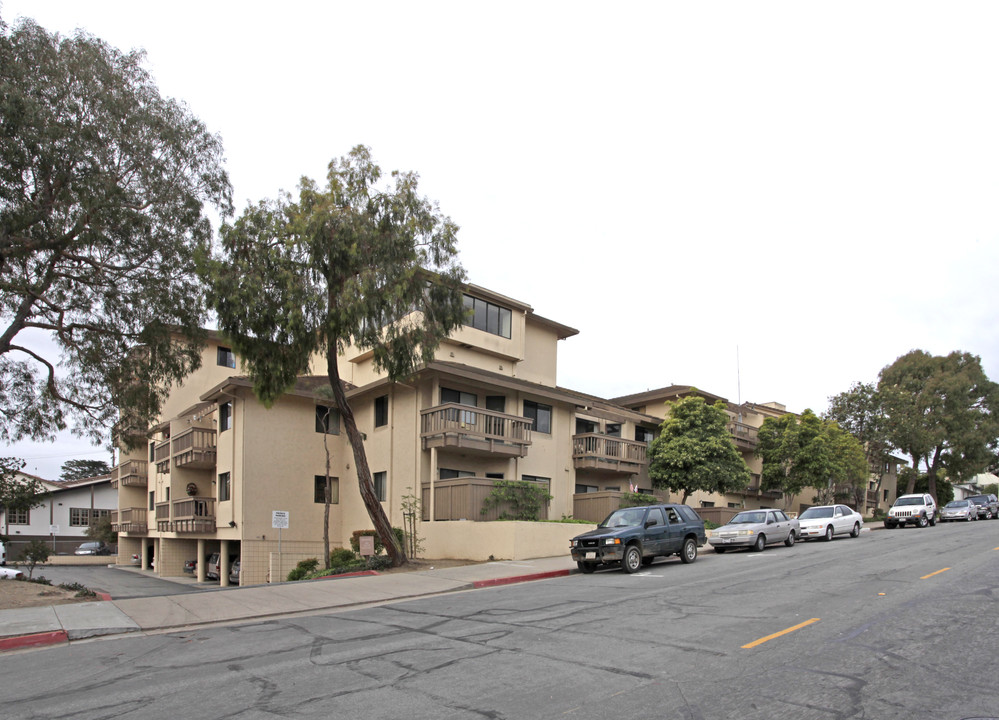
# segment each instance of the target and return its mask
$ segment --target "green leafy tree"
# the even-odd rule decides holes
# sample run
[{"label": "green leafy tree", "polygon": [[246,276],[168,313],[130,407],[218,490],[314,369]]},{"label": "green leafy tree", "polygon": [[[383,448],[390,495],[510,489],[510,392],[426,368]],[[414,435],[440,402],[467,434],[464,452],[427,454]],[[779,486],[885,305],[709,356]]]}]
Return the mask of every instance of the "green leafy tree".
[{"label": "green leafy tree", "polygon": [[830,406],[823,418],[835,422],[859,441],[864,449],[870,473],[875,480],[875,492],[879,493],[885,476],[893,447],[888,435],[888,420],[885,409],[883,397],[874,384],[856,382],[848,391],[829,398]]},{"label": "green leafy tree", "polygon": [[97,541],[101,541],[108,545],[115,545],[118,541],[118,534],[113,529],[110,515],[103,515],[85,529],[85,535],[92,540]]},{"label": "green leafy tree", "polygon": [[[870,475],[870,466],[863,446],[858,439],[841,428],[834,421],[823,421],[823,433],[828,454],[830,486],[835,490],[835,496],[846,496],[851,504],[860,511],[865,507],[866,494]],[[822,501],[828,503],[838,498],[831,497]]]},{"label": "green leafy tree", "polygon": [[301,179],[297,202],[286,194],[247,208],[233,224],[221,227],[223,257],[201,259],[220,326],[246,363],[257,396],[266,404],[272,403],[308,369],[313,355],[325,357],[329,382],[353,452],[361,498],[394,564],[405,563],[405,556],[376,497],[364,445],[337,369],[337,358],[349,345],[372,352],[374,362],[392,381],[408,377],[422,363],[431,360],[440,342],[465,321],[462,287],[464,272],[457,260],[456,225],[440,213],[437,204],[419,195],[417,174],[392,172],[393,186],[378,188],[381,172],[365,146],[355,147],[346,157],[330,162],[325,188],[306,178]]},{"label": "green leafy tree", "polygon": [[41,539],[35,538],[26,544],[21,553],[21,560],[29,571],[29,580],[33,575],[33,571],[37,565],[46,563],[50,557],[51,551],[47,544]]},{"label": "green leafy tree", "polygon": [[807,487],[820,488],[828,487],[831,473],[830,454],[822,420],[807,408],[799,418],[792,414],[766,419],[758,432],[758,444],[755,452],[762,459],[761,490],[781,492],[785,497],[785,504]]},{"label": "green leafy tree", "polygon": [[0,507],[10,510],[29,510],[42,504],[47,494],[45,487],[37,478],[20,473],[26,463],[16,458],[6,457],[0,459]]},{"label": "green leafy tree", "polygon": [[660,435],[650,444],[649,475],[654,487],[683,493],[681,502],[685,504],[691,493],[698,491],[723,494],[743,489],[748,486],[751,479],[750,471],[735,446],[728,428],[729,418],[721,401],[709,406],[701,396],[690,396],[668,404],[668,414],[661,426]]},{"label": "green leafy tree", "polygon": [[60,480],[65,481],[78,480],[107,475],[111,472],[111,468],[107,462],[99,460],[79,460],[75,459],[66,461],[62,466]]},{"label": "green leafy tree", "polygon": [[[925,468],[928,480],[928,492],[937,497],[936,482],[945,475],[954,478],[969,477],[987,468],[994,457],[996,439],[999,435],[999,386],[987,378],[976,355],[955,351],[945,356],[933,356],[921,350],[913,350],[880,371],[878,389],[884,399],[891,443],[911,457],[913,470]],[[916,475],[909,477],[906,493],[913,492]]]},{"label": "green leafy tree", "polygon": [[[10,27],[0,19],[0,389],[0,440],[48,439],[74,419],[76,432],[101,441],[118,417],[144,434],[172,383],[184,377],[201,362],[198,344],[206,315],[203,289],[194,271],[194,250],[209,246],[213,231],[202,206],[208,202],[224,215],[231,212],[231,188],[222,164],[222,143],[181,103],[161,96],[143,64],[143,52],[124,53],[81,31],[69,38],[49,33],[29,19]],[[29,341],[41,334],[47,334],[47,342]],[[192,340],[177,342],[177,333]]]}]

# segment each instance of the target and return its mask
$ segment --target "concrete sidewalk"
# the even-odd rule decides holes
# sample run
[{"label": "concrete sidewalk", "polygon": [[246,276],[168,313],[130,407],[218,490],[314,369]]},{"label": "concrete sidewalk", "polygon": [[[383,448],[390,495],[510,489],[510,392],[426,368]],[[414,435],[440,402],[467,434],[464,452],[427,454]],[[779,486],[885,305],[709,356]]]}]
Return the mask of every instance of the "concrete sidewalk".
[{"label": "concrete sidewalk", "polygon": [[[439,569],[323,579],[314,581],[271,584],[165,596],[70,604],[0,611],[0,652],[63,643],[97,637],[142,632],[154,632],[231,622],[242,622],[291,614],[332,611],[444,593],[569,575],[576,564],[567,556],[517,561],[498,561]],[[177,578],[181,583],[190,584],[190,578]]]}]

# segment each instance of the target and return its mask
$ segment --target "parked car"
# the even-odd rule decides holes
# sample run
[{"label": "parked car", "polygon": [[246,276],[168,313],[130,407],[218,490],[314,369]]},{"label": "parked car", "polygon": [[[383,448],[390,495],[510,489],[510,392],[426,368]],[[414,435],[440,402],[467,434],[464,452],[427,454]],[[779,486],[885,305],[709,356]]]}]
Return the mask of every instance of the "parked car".
[{"label": "parked car", "polygon": [[978,508],[974,503],[967,499],[955,500],[948,503],[941,509],[939,521],[941,522],[959,521],[972,521],[978,519]]},{"label": "parked car", "polygon": [[[220,567],[221,553],[215,553],[210,556],[206,569],[206,578],[210,579],[219,580],[220,578]],[[229,555],[229,567],[231,569],[234,562],[238,559],[238,555]]]},{"label": "parked car", "polygon": [[635,573],[644,565],[650,565],[656,557],[678,554],[684,564],[695,562],[698,549],[706,540],[703,520],[688,506],[671,504],[632,507],[615,510],[595,529],[575,537],[571,542],[571,555],[581,572],[592,573],[602,565],[619,564],[627,573]]},{"label": "parked car", "polygon": [[766,545],[782,542],[788,547],[793,546],[800,533],[799,520],[788,517],[784,510],[765,508],[756,510],[746,510],[738,513],[725,525],[711,531],[707,540],[718,554],[733,548],[748,547],[755,551],[762,551]]},{"label": "parked car", "polygon": [[999,518],[999,502],[996,495],[992,494],[981,494],[967,497],[966,499],[974,504],[977,508],[978,519],[988,519]]},{"label": "parked car", "polygon": [[822,538],[827,541],[831,541],[835,535],[847,534],[855,538],[859,536],[863,525],[863,518],[859,513],[845,505],[812,506],[798,516],[800,531],[799,539]]},{"label": "parked car", "polygon": [[229,582],[238,586],[240,578],[240,560],[238,557],[232,565],[231,570],[229,576]]},{"label": "parked car", "polygon": [[183,569],[185,573],[195,574],[197,567],[197,560],[189,560],[185,562]]},{"label": "parked car", "polygon": [[0,566],[5,566],[7,563],[7,556],[5,543],[0,540]]},{"label": "parked car", "polygon": [[0,579],[17,579],[15,580],[23,579],[24,575],[20,570],[14,568],[0,567]]},{"label": "parked car", "polygon": [[79,556],[92,555],[111,555],[111,550],[101,541],[96,541],[92,542],[87,542],[83,543],[75,549],[74,554]]},{"label": "parked car", "polygon": [[908,524],[912,524],[922,528],[935,525],[937,509],[936,504],[932,496],[928,494],[906,494],[898,497],[890,509],[884,521],[885,528],[892,529]]}]

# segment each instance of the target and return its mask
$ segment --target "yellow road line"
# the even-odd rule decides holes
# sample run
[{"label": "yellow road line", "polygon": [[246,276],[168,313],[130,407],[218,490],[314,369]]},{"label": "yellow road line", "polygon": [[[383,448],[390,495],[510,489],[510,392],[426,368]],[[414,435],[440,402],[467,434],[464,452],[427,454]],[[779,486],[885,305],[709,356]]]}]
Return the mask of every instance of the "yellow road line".
[{"label": "yellow road line", "polygon": [[755,647],[768,641],[792,632],[819,621],[819,618],[812,618],[802,623],[754,641],[748,644],[741,646],[744,649],[749,649]]},{"label": "yellow road line", "polygon": [[942,569],[921,577],[920,579],[926,579],[934,576],[946,571],[950,569],[949,566],[948,568],[944,568]]}]

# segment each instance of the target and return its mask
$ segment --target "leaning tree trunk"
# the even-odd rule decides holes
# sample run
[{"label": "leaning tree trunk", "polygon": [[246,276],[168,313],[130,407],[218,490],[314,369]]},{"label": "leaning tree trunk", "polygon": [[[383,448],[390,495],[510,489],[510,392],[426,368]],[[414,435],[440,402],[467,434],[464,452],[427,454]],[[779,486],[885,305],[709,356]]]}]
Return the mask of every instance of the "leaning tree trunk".
[{"label": "leaning tree trunk", "polygon": [[329,379],[337,406],[341,414],[346,432],[353,451],[359,488],[363,501],[377,533],[394,566],[398,566],[407,562],[403,549],[399,544],[375,492],[363,442],[345,394],[336,363],[335,345],[327,349],[327,364]]}]

